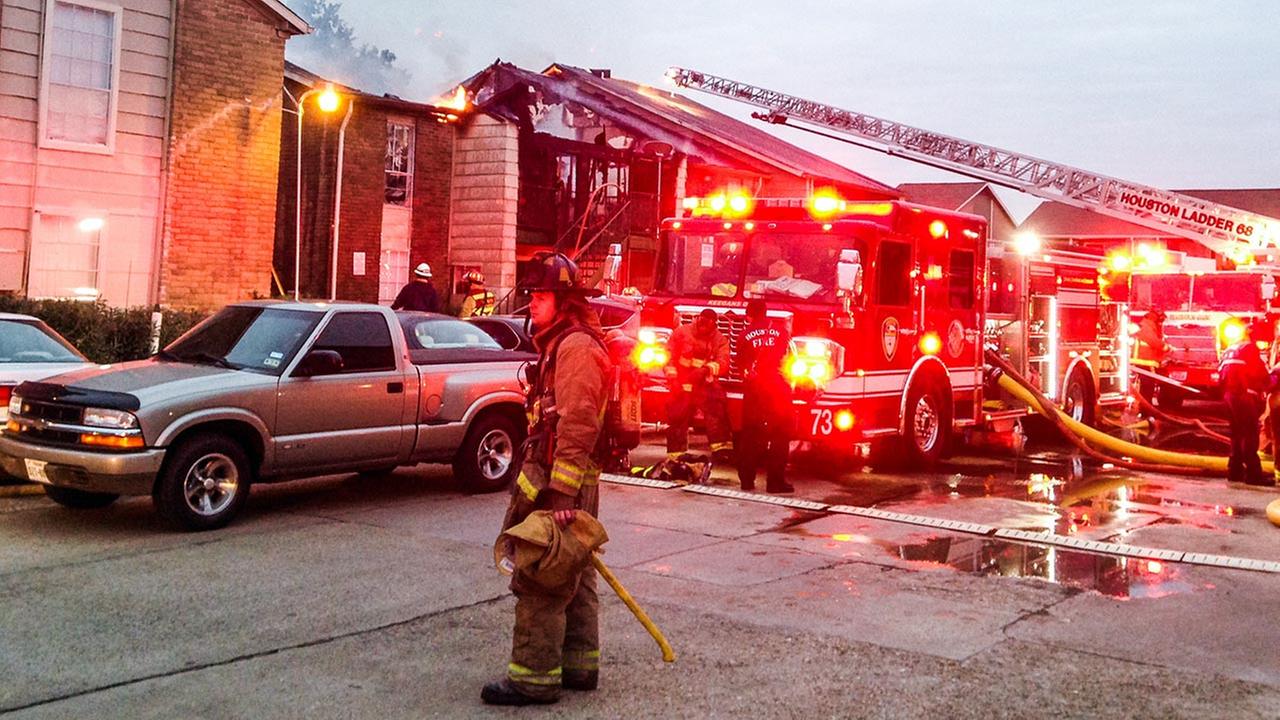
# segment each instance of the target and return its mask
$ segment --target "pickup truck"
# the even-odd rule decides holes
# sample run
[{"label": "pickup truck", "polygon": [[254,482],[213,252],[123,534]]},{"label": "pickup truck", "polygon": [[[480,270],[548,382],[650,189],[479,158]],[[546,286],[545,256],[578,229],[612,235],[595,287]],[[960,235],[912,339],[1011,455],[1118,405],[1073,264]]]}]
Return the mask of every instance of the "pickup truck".
[{"label": "pickup truck", "polygon": [[517,469],[516,458],[526,430],[520,370],[536,356],[503,349],[479,328],[443,315],[394,311],[378,305],[258,301],[228,305],[148,360],[84,369],[17,386],[9,400],[9,417],[0,436],[0,465],[10,474],[43,484],[50,499],[69,507],[104,507],[122,495],[151,495],[158,513],[176,526],[199,531],[224,526],[243,508],[251,484],[340,472],[380,473],[422,462],[449,462],[464,490],[491,491],[507,486]]}]

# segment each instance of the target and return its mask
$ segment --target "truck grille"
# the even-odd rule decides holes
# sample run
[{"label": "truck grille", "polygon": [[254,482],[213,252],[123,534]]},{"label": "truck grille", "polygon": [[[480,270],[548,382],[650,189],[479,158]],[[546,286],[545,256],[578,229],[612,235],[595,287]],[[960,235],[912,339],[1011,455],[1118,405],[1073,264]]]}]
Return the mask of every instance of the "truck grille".
[{"label": "truck grille", "polygon": [[[738,341],[744,333],[748,323],[745,315],[737,313],[717,313],[717,327],[728,339],[730,347],[730,365],[727,378],[733,380],[742,380],[742,374],[738,365]],[[698,312],[678,312],[679,325],[685,325],[690,324],[697,318]]]},{"label": "truck grille", "polygon": [[[24,399],[21,419],[37,420],[50,423],[78,424],[83,420],[83,407]],[[21,436],[25,439],[37,442],[74,445],[79,443],[79,433],[42,427],[38,425],[24,424],[25,426]]]},{"label": "truck grille", "polygon": [[1176,362],[1199,366],[1215,366],[1218,362],[1216,327],[1189,323],[1181,324],[1165,323],[1165,339],[1173,348],[1168,355],[1169,360]]}]

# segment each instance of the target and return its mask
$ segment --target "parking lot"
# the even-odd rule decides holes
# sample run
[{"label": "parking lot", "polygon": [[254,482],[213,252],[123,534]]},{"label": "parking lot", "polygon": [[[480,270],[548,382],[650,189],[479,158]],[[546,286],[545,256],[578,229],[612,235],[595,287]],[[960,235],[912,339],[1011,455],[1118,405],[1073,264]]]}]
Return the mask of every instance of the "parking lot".
[{"label": "parking lot", "polygon": [[[698,487],[662,489],[607,483],[601,516],[611,535],[605,559],[665,632],[679,655],[675,665],[663,665],[656,647],[619,601],[610,596],[603,606],[604,674],[599,692],[567,695],[554,711],[576,718],[620,715],[792,717],[864,717],[1087,716],[1272,717],[1280,694],[1277,630],[1268,620],[1280,612],[1274,531],[1260,511],[1275,493],[1206,480],[1122,475],[1093,467],[1073,478],[1071,459],[1051,453],[1015,460],[959,456],[935,475],[886,475],[860,469],[822,479],[797,471],[797,499],[819,511],[771,504],[766,497],[717,497]],[[490,546],[506,500],[502,495],[461,495],[444,468],[424,466],[381,479],[335,476],[255,489],[241,521],[213,533],[179,534],[164,529],[144,499],[124,500],[105,510],[70,512],[37,495],[9,498],[0,508],[0,593],[3,597],[0,710],[14,717],[489,717],[478,701],[479,686],[503,671],[513,603],[491,561]],[[1096,552],[1033,541],[1035,533],[1047,530],[1101,544]],[[1177,561],[1113,555],[1113,544],[1162,551]],[[1213,566],[1210,557],[1262,560],[1255,571]],[[724,470],[716,470],[710,492],[730,490]],[[1022,540],[987,529],[1030,533]]]}]

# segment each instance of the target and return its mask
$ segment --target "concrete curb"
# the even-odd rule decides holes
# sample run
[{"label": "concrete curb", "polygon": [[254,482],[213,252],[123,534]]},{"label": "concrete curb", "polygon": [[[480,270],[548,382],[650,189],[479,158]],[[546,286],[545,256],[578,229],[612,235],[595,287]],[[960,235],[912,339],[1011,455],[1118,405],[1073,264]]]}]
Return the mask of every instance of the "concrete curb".
[{"label": "concrete curb", "polygon": [[41,495],[45,494],[43,486],[35,484],[19,484],[17,485],[0,485],[0,498],[9,498],[13,497]]}]

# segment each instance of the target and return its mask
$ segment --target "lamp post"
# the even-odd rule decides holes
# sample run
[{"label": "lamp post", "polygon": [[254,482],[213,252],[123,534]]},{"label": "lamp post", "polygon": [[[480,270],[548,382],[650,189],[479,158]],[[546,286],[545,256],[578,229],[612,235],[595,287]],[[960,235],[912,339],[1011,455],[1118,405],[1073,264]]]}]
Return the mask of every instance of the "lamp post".
[{"label": "lamp post", "polygon": [[320,94],[318,105],[321,111],[328,113],[336,111],[341,101],[332,83],[326,83],[325,88],[312,88],[304,92],[297,100],[297,123],[295,187],[295,260],[294,283],[294,299],[299,300],[300,294],[301,250],[302,221],[301,214],[301,180],[303,123],[306,99],[312,95]]}]

